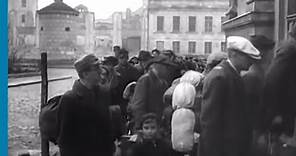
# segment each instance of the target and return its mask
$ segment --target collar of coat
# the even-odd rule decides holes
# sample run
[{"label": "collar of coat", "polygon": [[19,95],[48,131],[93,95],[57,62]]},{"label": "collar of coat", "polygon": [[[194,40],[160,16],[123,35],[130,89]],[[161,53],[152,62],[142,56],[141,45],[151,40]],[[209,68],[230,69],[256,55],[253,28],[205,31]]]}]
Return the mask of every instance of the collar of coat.
[{"label": "collar of coat", "polygon": [[75,80],[75,81],[72,88],[73,92],[75,92],[77,95],[82,96],[89,95],[95,92],[97,90],[95,89],[89,89],[83,85],[80,81],[81,80]]},{"label": "collar of coat", "polygon": [[215,67],[213,68],[215,69],[219,69],[217,70],[222,69],[227,70],[227,71],[236,76],[236,78],[241,79],[241,77],[239,73],[235,70],[236,69],[232,67],[230,63],[226,60],[223,61],[218,65]]}]

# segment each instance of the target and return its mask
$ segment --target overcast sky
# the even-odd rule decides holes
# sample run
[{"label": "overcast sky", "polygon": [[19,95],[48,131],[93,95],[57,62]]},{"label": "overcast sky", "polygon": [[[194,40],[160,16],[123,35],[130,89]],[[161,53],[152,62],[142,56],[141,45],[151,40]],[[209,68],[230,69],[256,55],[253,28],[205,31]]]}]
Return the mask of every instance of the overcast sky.
[{"label": "overcast sky", "polygon": [[[64,0],[62,1],[73,8],[80,4],[82,4],[89,8],[87,9],[90,11],[95,12],[95,18],[98,19],[103,19],[107,18],[112,15],[113,12],[118,11],[125,11],[127,7],[128,8],[129,8],[133,11],[134,11],[142,6],[142,1],[144,0]],[[38,10],[54,2],[54,0],[38,0]]]}]

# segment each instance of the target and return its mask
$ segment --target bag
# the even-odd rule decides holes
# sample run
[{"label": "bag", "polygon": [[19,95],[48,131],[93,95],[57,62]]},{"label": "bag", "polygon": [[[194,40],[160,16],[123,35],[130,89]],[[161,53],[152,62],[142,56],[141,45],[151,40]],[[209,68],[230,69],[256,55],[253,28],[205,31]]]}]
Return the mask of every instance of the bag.
[{"label": "bag", "polygon": [[188,83],[183,82],[177,85],[173,93],[172,106],[172,107],[176,109],[172,115],[171,128],[172,129],[171,138],[173,149],[179,152],[190,152],[193,150],[194,142],[194,133],[195,119],[195,115],[193,111],[191,110],[194,105],[195,96],[196,94],[194,86]]},{"label": "bag", "polygon": [[193,149],[194,143],[194,133],[195,119],[195,115],[193,111],[189,109],[185,108],[181,108],[174,111],[176,112],[173,113],[171,125],[172,129],[171,138],[173,149],[179,152],[189,152]]},{"label": "bag", "polygon": [[39,124],[40,130],[42,137],[47,139],[55,144],[57,144],[58,130],[58,111],[60,104],[60,102],[62,95],[59,95],[49,99],[47,103],[41,107],[41,110],[39,116]]}]

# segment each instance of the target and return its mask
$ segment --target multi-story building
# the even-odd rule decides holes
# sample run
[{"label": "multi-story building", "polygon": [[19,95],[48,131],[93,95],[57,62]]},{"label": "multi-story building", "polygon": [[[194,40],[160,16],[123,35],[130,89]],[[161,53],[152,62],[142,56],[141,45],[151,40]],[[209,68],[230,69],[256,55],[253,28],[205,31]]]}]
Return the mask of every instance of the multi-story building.
[{"label": "multi-story building", "polygon": [[113,21],[113,46],[117,45],[126,49],[132,54],[129,55],[137,55],[137,54],[141,48],[141,37],[142,29],[141,22],[143,17],[142,14],[142,8],[139,8],[139,9],[134,12],[133,12],[129,9],[126,10],[126,12],[115,12],[112,17]]},{"label": "multi-story building", "polygon": [[221,29],[221,25],[224,15],[228,8],[229,0],[155,0],[144,0],[144,7],[142,25],[142,38],[141,49],[151,50],[155,48],[160,50],[169,49],[173,50],[176,54],[183,55],[198,55],[209,54],[213,52],[225,51],[225,37],[224,33]]},{"label": "multi-story building", "polygon": [[78,24],[79,23],[80,30],[81,30],[79,35],[78,38],[80,38],[81,43],[79,44],[84,45],[84,49],[86,52],[87,53],[93,52],[95,44],[95,16],[94,12],[90,12],[87,7],[81,4],[74,8],[79,12]]},{"label": "multi-story building", "polygon": [[9,0],[8,3],[8,14],[9,22],[8,20],[9,36],[9,45],[15,47],[21,45],[35,45],[35,32],[36,24],[35,20],[38,2],[38,0]]},{"label": "multi-story building", "polygon": [[97,19],[95,23],[95,53],[99,56],[110,55],[114,54],[112,52],[113,29],[113,26],[112,19],[110,18],[108,19]]}]

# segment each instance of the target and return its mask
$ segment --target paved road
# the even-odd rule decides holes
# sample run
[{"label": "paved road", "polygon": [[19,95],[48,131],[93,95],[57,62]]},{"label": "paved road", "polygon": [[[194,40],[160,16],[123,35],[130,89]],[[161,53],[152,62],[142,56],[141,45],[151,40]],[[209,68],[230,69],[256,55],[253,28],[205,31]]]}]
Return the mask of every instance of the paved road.
[{"label": "paved road", "polygon": [[[20,87],[8,88],[8,108],[9,114],[8,121],[9,151],[9,155],[14,155],[16,151],[24,149],[40,149],[40,140],[38,122],[38,117],[40,105],[41,97],[40,99],[41,91],[41,84],[33,84],[35,85],[22,86]],[[48,96],[52,97],[59,94],[63,94],[67,90],[71,89],[73,83],[77,76],[74,69],[48,69],[48,77],[58,77],[68,75],[73,75],[72,79],[63,80],[59,81],[49,82],[48,87]],[[9,79],[9,82],[19,82],[29,80],[37,80],[41,78],[38,75],[37,77]]]}]

